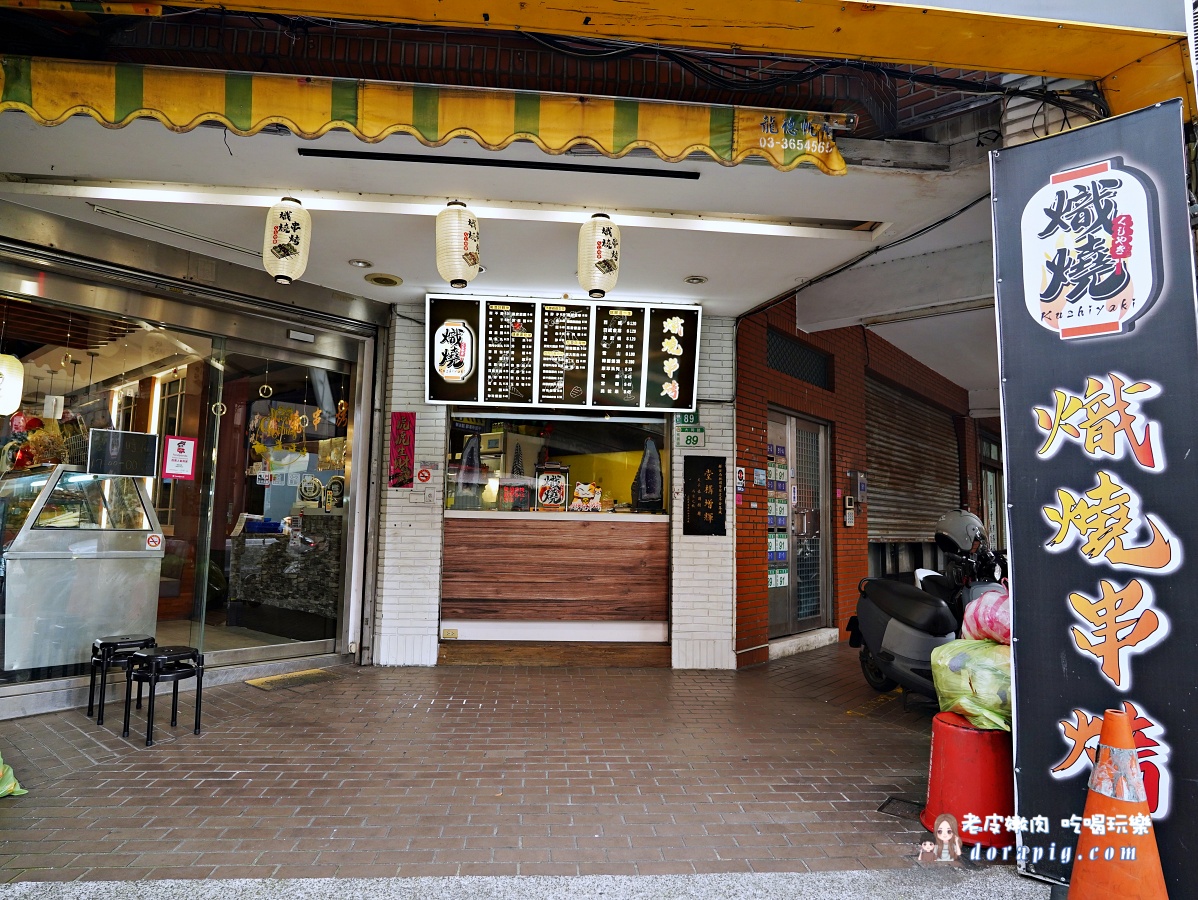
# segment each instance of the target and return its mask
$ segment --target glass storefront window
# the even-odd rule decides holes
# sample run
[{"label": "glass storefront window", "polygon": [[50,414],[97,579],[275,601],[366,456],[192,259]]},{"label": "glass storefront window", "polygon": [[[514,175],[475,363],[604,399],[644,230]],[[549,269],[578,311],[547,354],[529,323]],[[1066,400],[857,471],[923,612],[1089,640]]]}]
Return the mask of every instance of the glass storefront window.
[{"label": "glass storefront window", "polygon": [[455,511],[644,513],[664,515],[667,511],[669,456],[665,418],[570,417],[533,419],[520,415],[482,416],[456,411],[451,415],[447,472],[446,509]]},{"label": "glass storefront window", "polygon": [[221,432],[214,507],[218,512],[212,534],[212,559],[225,588],[210,599],[208,622],[224,627],[219,646],[249,646],[336,638],[346,569],[348,493],[349,437],[353,425],[349,399],[351,375],[319,366],[291,364],[240,354],[226,356],[224,398],[227,408]]},{"label": "glass storefront window", "polygon": [[[347,362],[262,355],[224,336],[197,333],[48,302],[0,298],[4,326],[0,352],[17,356],[25,365],[21,409],[0,419],[0,521],[4,525],[0,578],[0,684],[87,674],[92,640],[105,634],[152,632],[160,644],[197,646],[215,664],[330,652],[336,647],[349,572],[350,473],[356,367]],[[96,428],[132,432],[157,440],[157,475],[151,478],[87,474],[89,436]],[[192,462],[167,474],[161,462],[166,447],[181,448]],[[119,572],[104,553],[132,553]]]}]

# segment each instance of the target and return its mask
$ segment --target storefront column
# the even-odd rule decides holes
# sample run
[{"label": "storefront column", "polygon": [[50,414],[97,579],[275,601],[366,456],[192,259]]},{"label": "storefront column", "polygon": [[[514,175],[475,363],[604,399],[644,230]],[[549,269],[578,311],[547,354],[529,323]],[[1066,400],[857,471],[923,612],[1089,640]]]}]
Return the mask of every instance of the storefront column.
[{"label": "storefront column", "polygon": [[[736,614],[735,503],[736,429],[735,408],[735,319],[704,317],[698,381],[699,423],[705,430],[705,447],[700,450],[671,453],[672,512],[671,611],[672,668],[736,668],[734,647]],[[683,512],[682,508],[683,460],[687,453],[704,456],[724,456],[728,477],[726,483],[727,534],[723,537],[682,536]]]},{"label": "storefront column", "polygon": [[446,446],[447,407],[424,404],[425,327],[423,305],[399,306],[393,322],[389,372],[384,419],[384,462],[390,458],[390,412],[407,411],[416,412],[415,461],[435,461],[430,481],[407,489],[384,487],[381,508],[378,595],[374,626],[376,639],[375,662],[380,665],[412,665],[433,666],[437,663]]}]

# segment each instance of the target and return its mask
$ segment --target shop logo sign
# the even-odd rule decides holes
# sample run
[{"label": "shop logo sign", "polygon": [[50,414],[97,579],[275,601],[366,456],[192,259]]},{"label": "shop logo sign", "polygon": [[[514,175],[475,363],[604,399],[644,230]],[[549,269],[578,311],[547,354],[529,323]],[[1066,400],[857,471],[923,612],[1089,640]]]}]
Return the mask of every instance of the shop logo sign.
[{"label": "shop logo sign", "polygon": [[465,382],[474,370],[477,343],[473,329],[462,319],[450,319],[442,323],[433,335],[433,350],[437,360],[435,366],[437,372],[444,381],[451,383]]},{"label": "shop logo sign", "polygon": [[1058,172],[1030,198],[1022,213],[1021,226],[1025,300],[1028,311],[1041,326],[1057,332],[1062,340],[1115,335],[1131,330],[1131,321],[1144,313],[1160,294],[1161,280],[1156,262],[1159,257],[1159,226],[1155,216],[1155,189],[1150,179],[1141,172],[1124,167],[1120,156]]}]

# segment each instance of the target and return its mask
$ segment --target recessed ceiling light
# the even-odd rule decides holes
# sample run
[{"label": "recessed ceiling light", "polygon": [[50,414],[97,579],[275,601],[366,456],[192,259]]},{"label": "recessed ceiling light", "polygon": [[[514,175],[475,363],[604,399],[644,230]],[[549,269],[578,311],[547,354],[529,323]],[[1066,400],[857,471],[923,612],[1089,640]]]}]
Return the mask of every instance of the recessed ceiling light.
[{"label": "recessed ceiling light", "polygon": [[373,267],[373,263],[367,260],[355,258],[348,260],[348,264],[354,267],[361,268],[369,268]]},{"label": "recessed ceiling light", "polygon": [[708,280],[708,276],[696,275],[692,275],[684,278],[685,283],[693,285],[698,285],[706,283]]},{"label": "recessed ceiling light", "polygon": [[400,285],[404,282],[399,276],[385,273],[372,273],[364,276],[364,279],[371,284],[382,287],[395,287]]}]

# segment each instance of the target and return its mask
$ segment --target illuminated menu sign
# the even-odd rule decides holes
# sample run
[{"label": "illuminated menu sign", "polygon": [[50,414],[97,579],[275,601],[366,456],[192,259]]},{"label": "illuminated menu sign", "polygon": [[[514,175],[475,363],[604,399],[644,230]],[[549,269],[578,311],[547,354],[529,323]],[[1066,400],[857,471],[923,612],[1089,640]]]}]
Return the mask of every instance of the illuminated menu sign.
[{"label": "illuminated menu sign", "polygon": [[540,321],[539,402],[544,405],[583,406],[588,405],[588,381],[592,308],[589,304],[541,304]]},{"label": "illuminated menu sign", "polygon": [[484,402],[505,405],[529,402],[532,398],[534,349],[533,342],[535,305],[530,302],[484,302],[485,318],[484,357]]},{"label": "illuminated menu sign", "polygon": [[630,410],[693,411],[695,406],[701,308],[694,306],[429,295],[426,299],[426,400],[430,403],[488,406],[565,407]]},{"label": "illuminated menu sign", "polygon": [[636,408],[641,406],[641,387],[644,358],[643,353],[645,308],[630,306],[597,306],[595,363],[592,369],[592,391],[593,405]]}]

